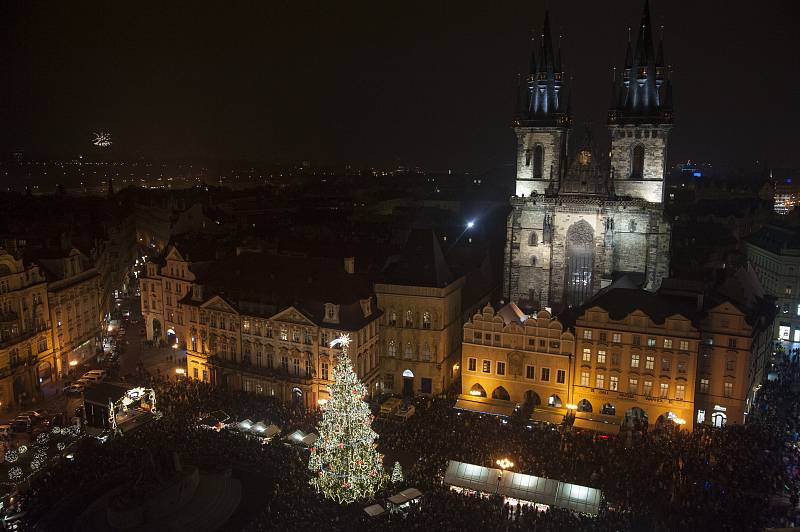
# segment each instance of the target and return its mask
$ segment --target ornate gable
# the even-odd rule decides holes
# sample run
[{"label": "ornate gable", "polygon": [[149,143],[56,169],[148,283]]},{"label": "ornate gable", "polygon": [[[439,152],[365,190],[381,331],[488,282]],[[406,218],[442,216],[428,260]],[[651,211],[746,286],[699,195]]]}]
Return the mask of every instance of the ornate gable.
[{"label": "ornate gable", "polygon": [[291,306],[286,309],[273,316],[271,319],[278,321],[290,322],[305,325],[316,325],[297,309]]},{"label": "ornate gable", "polygon": [[201,308],[208,310],[214,310],[223,312],[239,314],[237,310],[224,299],[220,296],[214,296],[206,302],[201,305]]}]

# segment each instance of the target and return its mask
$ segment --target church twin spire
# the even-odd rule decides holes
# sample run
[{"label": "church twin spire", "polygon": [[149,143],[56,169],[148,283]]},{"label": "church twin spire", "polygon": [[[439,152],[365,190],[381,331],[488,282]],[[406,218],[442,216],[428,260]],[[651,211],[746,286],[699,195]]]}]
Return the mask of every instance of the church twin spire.
[{"label": "church twin spire", "polygon": [[625,62],[621,78],[617,80],[615,74],[612,80],[612,101],[608,117],[609,123],[668,123],[672,121],[671,86],[664,61],[663,34],[659,40],[658,50],[655,50],[649,6],[649,0],[645,0],[645,3],[639,27],[635,50],[632,48],[629,28]]}]

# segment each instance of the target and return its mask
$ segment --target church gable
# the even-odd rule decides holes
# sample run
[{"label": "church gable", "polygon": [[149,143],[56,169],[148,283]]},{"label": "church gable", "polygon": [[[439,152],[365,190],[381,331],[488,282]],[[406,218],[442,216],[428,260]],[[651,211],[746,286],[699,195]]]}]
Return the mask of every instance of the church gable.
[{"label": "church gable", "polygon": [[171,246],[165,258],[168,261],[172,260],[175,261],[179,261],[184,262],[185,260],[175,246]]}]

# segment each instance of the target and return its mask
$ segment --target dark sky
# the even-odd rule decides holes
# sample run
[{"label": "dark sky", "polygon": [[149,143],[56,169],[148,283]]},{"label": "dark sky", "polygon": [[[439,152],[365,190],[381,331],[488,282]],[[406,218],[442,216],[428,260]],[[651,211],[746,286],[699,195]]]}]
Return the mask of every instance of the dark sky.
[{"label": "dark sky", "polygon": [[[115,156],[238,158],[384,165],[399,162],[435,169],[493,169],[513,162],[514,138],[511,128],[516,72],[527,71],[531,29],[542,27],[544,1],[415,1],[157,2],[40,2],[5,0],[0,7],[0,18],[7,27],[0,49],[0,151],[22,148],[30,155],[71,155],[90,151],[91,132],[104,128],[113,133]],[[673,66],[675,118],[670,160],[709,160],[719,165],[743,165],[763,157],[775,165],[797,165],[800,82],[797,0],[734,1],[730,0],[653,0],[653,26],[665,25],[666,59]],[[637,27],[644,0],[551,0],[551,17],[555,32],[564,31],[563,55],[567,76],[573,76],[575,124],[591,121],[601,134],[609,99],[609,67],[623,63],[627,26]]]}]

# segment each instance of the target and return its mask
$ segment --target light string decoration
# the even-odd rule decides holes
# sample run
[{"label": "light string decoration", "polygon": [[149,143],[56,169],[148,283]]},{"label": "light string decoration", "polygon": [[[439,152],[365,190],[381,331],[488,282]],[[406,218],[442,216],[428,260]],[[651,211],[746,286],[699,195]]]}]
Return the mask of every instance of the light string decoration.
[{"label": "light string decoration", "polygon": [[375,441],[378,435],[370,428],[373,417],[364,398],[367,392],[366,387],[361,383],[353,369],[348,351],[350,336],[346,334],[330,342],[330,346],[343,348],[333,372],[334,382],[330,387],[330,398],[324,405],[322,418],[317,427],[319,439],[310,451],[309,468],[313,473],[310,483],[318,492],[340,504],[345,504],[371,498],[387,480],[383,467],[383,457],[377,450]]}]

